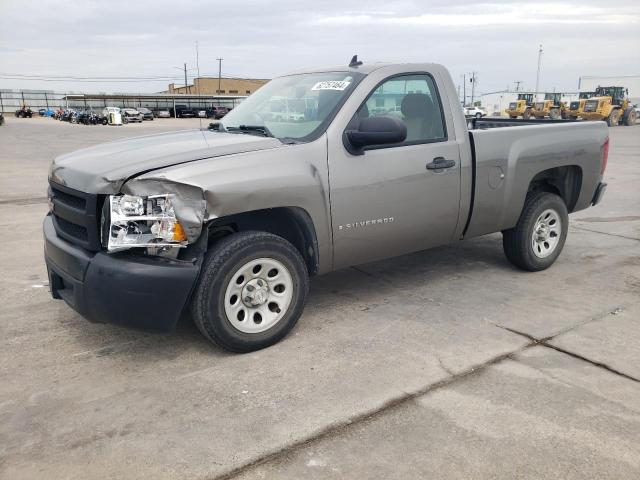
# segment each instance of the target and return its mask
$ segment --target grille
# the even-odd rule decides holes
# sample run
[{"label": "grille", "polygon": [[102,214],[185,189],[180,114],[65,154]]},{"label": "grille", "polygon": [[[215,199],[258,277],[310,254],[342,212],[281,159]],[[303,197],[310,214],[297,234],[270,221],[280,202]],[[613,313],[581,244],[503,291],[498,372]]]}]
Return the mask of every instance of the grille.
[{"label": "grille", "polygon": [[99,225],[101,204],[103,199],[97,195],[84,193],[55,183],[50,182],[49,193],[52,207],[53,222],[57,235],[72,243],[91,251],[97,251],[101,249]]},{"label": "grille", "polygon": [[512,110],[516,110],[517,108],[517,104],[515,103],[510,103],[509,105],[509,109]]},{"label": "grille", "polygon": [[543,110],[544,108],[544,103],[538,102],[540,103],[535,103],[535,109],[538,110]]},{"label": "grille", "polygon": [[598,102],[596,101],[590,101],[586,102],[584,110],[586,112],[595,112],[597,109]]}]

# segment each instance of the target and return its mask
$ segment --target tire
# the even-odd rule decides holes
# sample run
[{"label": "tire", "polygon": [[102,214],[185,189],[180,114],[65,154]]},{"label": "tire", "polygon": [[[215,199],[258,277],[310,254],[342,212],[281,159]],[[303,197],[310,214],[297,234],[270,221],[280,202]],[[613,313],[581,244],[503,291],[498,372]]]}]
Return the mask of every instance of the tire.
[{"label": "tire", "polygon": [[[514,228],[503,231],[503,249],[508,260],[517,267],[527,271],[538,271],[546,269],[553,264],[562,251],[568,233],[568,214],[566,206],[562,198],[555,194],[547,192],[539,192],[528,195],[518,222]],[[538,226],[540,235],[534,235]]]},{"label": "tire", "polygon": [[561,118],[561,113],[559,109],[555,108],[554,108],[549,111],[549,118],[553,120],[557,120]]},{"label": "tire", "polygon": [[606,122],[608,126],[612,127],[614,126],[618,126],[620,118],[620,113],[618,109],[615,109],[611,111],[610,115],[606,118]]},{"label": "tire", "polygon": [[524,111],[522,116],[524,120],[528,120],[531,118],[532,114],[531,108],[530,110],[529,108]]},{"label": "tire", "polygon": [[578,118],[578,116],[570,116],[570,119],[573,120],[577,120]]},{"label": "tire", "polygon": [[626,126],[631,126],[635,125],[637,117],[637,114],[634,108],[627,108],[624,113],[623,116],[623,124]]},{"label": "tire", "polygon": [[482,118],[482,114],[480,113],[476,113],[475,116],[476,119],[478,119]]},{"label": "tire", "polygon": [[[281,237],[266,232],[250,231],[230,235],[219,241],[207,254],[191,302],[191,313],[196,325],[206,338],[226,350],[239,353],[254,351],[273,345],[285,337],[297,322],[303,311],[309,286],[308,272],[302,257],[295,247]],[[262,296],[251,299],[246,295],[257,294],[262,288]],[[273,271],[278,272],[271,281]],[[253,302],[261,302],[257,307]]]},{"label": "tire", "polygon": [[519,118],[517,116],[511,115],[510,114],[509,118],[514,119]]},{"label": "tire", "polygon": [[125,125],[129,123],[129,121],[127,117],[122,117],[122,124]]}]

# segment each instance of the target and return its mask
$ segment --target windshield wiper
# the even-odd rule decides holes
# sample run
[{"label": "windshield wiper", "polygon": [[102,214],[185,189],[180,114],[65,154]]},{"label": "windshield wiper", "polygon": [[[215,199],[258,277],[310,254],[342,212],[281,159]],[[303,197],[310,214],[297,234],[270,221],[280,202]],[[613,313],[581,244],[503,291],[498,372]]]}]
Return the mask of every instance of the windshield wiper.
[{"label": "windshield wiper", "polygon": [[262,125],[244,125],[244,124],[237,127],[225,127],[225,129],[229,131],[252,132],[258,132],[262,134],[267,137],[275,137],[271,132],[266,126]]}]

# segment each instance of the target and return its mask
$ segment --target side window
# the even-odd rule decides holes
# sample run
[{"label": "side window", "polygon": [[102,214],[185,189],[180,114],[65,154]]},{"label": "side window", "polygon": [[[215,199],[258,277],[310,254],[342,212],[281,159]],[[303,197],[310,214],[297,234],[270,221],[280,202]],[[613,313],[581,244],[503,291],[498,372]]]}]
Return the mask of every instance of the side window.
[{"label": "side window", "polygon": [[407,136],[405,144],[441,141],[446,139],[441,106],[434,82],[431,76],[424,74],[415,74],[390,78],[378,86],[371,94],[355,115],[359,119],[380,115],[395,116],[403,120],[407,127]]}]

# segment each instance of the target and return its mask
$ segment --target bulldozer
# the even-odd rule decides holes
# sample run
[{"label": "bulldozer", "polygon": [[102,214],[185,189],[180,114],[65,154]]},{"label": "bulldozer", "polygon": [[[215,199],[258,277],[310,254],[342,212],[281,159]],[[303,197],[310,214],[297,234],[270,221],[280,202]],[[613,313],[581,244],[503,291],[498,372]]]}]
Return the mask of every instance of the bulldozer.
[{"label": "bulldozer", "polygon": [[599,86],[596,90],[594,97],[586,100],[583,113],[581,115],[584,120],[594,120],[605,121],[610,126],[616,126],[622,124],[628,126],[634,125],[636,121],[637,115],[636,111],[631,104],[628,98],[628,90],[623,87],[616,86],[604,87]]},{"label": "bulldozer", "polygon": [[567,105],[561,100],[562,94],[553,92],[555,93],[546,93],[545,96],[544,101],[540,102],[534,102],[532,112],[537,119],[541,119],[548,117],[553,120],[557,120],[563,118],[567,118]]},{"label": "bulldozer", "polygon": [[526,120],[530,119],[532,115],[532,111],[533,93],[519,93],[518,97],[516,102],[511,102],[505,112],[509,117],[514,119],[520,116]]},{"label": "bulldozer", "polygon": [[595,96],[596,92],[580,92],[578,99],[570,102],[567,114],[570,119],[575,120],[582,116],[586,100]]}]

